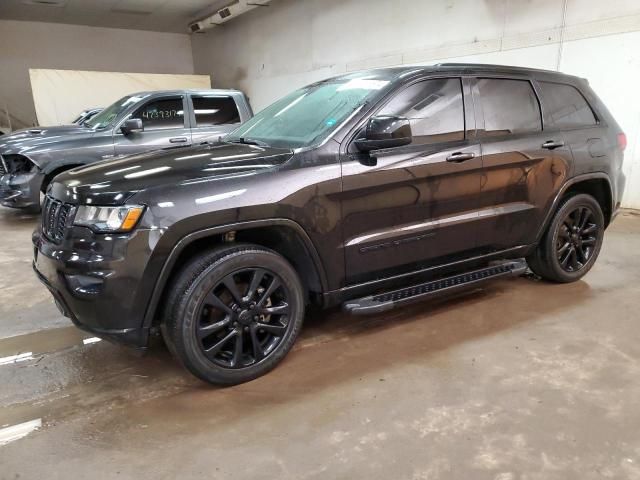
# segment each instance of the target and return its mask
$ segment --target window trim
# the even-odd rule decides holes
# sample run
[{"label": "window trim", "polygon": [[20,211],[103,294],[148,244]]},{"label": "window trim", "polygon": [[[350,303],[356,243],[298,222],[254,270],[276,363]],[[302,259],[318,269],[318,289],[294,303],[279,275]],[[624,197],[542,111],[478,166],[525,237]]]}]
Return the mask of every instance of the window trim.
[{"label": "window trim", "polygon": [[559,126],[550,115],[546,118],[544,118],[546,124],[547,119],[550,126],[553,130],[562,131],[569,131],[573,130],[597,127],[602,125],[601,118],[598,113],[593,107],[589,101],[579,88],[570,83],[557,81],[537,79],[536,81],[539,92],[538,97],[544,100],[544,95],[542,85],[545,83],[571,87],[582,97],[589,109],[590,109],[595,120],[595,123],[575,126]]},{"label": "window trim", "polygon": [[[545,131],[545,114],[541,100],[540,95],[532,78],[527,76],[505,75],[473,75],[472,90],[476,115],[476,125],[477,129],[476,134],[478,138],[482,140],[491,139],[501,139],[525,136],[538,135]],[[506,133],[501,135],[487,135],[486,130],[484,107],[482,101],[482,97],[479,90],[478,81],[483,79],[498,80],[523,81],[528,83],[537,101],[540,124],[540,130],[535,130]]]},{"label": "window trim", "polygon": [[354,143],[362,129],[372,117],[376,116],[384,107],[398,95],[414,85],[428,80],[449,79],[458,79],[460,83],[460,87],[462,95],[464,135],[463,139],[444,142],[426,143],[422,144],[414,143],[404,146],[383,149],[379,149],[380,152],[402,150],[400,151],[430,148],[440,145],[458,144],[467,143],[471,140],[475,139],[476,135],[477,122],[475,118],[472,118],[474,125],[469,125],[468,102],[472,102],[471,90],[466,91],[465,79],[469,78],[469,75],[457,74],[441,74],[439,75],[428,75],[415,78],[408,82],[400,85],[383,98],[353,126],[350,132],[345,137],[342,143],[346,146],[344,150],[344,154],[352,154],[358,152],[353,150]]}]

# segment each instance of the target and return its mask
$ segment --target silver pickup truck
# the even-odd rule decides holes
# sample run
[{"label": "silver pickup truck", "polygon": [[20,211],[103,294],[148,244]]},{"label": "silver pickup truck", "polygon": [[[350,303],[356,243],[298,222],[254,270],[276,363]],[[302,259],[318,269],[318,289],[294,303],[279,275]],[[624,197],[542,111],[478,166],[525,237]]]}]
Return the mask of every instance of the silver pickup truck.
[{"label": "silver pickup truck", "polygon": [[201,143],[225,135],[253,116],[252,111],[245,94],[236,90],[184,90],[143,92],[125,96],[89,120],[79,125],[73,125],[25,129],[0,138],[0,203],[9,207],[39,210],[41,202],[40,198],[51,180],[59,173],[83,165],[95,162],[163,148],[185,146]]}]

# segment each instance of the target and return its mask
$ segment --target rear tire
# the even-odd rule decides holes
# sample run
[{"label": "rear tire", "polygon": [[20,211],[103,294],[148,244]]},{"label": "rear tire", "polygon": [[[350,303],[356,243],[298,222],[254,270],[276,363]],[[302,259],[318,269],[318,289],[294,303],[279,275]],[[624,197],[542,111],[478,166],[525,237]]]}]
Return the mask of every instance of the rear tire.
[{"label": "rear tire", "polygon": [[168,348],[184,367],[200,379],[213,384],[232,385],[250,381],[272,370],[289,352],[301,329],[304,316],[304,298],[302,285],[295,270],[285,259],[273,251],[254,245],[224,246],[207,251],[185,265],[170,287],[161,329]]},{"label": "rear tire", "polygon": [[567,283],[576,281],[583,277],[592,267],[598,256],[603,242],[605,220],[599,203],[591,196],[587,194],[577,194],[563,200],[535,251],[527,259],[528,265],[534,273],[546,280],[561,283]]}]

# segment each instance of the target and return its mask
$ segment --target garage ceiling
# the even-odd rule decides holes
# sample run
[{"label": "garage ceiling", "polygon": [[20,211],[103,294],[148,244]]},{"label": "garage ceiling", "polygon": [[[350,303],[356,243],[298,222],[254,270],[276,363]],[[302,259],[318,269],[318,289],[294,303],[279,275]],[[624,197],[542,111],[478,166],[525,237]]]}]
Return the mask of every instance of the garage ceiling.
[{"label": "garage ceiling", "polygon": [[186,33],[188,24],[192,21],[200,19],[230,4],[234,0],[0,0],[0,19],[62,23],[92,26],[169,32]]}]

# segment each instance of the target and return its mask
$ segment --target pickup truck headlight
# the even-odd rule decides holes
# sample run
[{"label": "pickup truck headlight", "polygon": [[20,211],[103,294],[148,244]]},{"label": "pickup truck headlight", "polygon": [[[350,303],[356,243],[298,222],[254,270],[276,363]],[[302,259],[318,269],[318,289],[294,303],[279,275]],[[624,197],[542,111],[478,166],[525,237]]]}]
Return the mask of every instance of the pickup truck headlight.
[{"label": "pickup truck headlight", "polygon": [[23,155],[17,154],[6,154],[2,156],[2,163],[7,173],[14,174],[25,174],[34,173],[38,167],[35,162]]},{"label": "pickup truck headlight", "polygon": [[144,207],[139,205],[129,206],[116,206],[112,207],[104,206],[96,206],[82,205],[77,210],[74,221],[74,225],[85,226],[90,228],[95,231],[108,233],[123,232],[128,232],[133,229],[142,215]]}]

